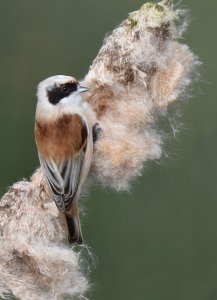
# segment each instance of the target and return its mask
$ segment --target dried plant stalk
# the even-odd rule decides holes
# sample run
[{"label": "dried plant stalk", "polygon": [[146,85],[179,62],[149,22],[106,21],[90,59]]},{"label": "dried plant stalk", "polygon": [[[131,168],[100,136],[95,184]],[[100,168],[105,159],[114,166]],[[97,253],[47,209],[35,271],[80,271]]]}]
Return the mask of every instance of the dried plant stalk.
[{"label": "dried plant stalk", "polygon": [[[175,25],[184,11],[175,10],[170,0],[165,0],[157,4],[146,3],[138,11],[131,13],[127,19],[108,37],[91,67],[83,83],[92,88],[86,96],[86,100],[91,112],[88,117],[94,122],[98,122],[102,130],[100,138],[95,145],[92,167],[92,174],[103,184],[119,190],[128,190],[131,181],[140,175],[146,161],[160,158],[162,153],[162,138],[160,133],[155,130],[155,124],[160,115],[165,112],[169,104],[179,99],[181,95],[191,82],[191,74],[199,63],[197,58],[186,45],[180,44],[177,40],[185,27],[184,21],[180,26]],[[29,182],[25,181],[19,182],[12,186],[0,202],[0,226],[1,238],[0,261],[0,293],[2,297],[11,292],[19,299],[26,300],[64,299],[67,294],[73,298],[83,297],[88,287],[88,282],[81,272],[81,255],[66,245],[66,225],[54,204],[40,169],[38,169]]]}]

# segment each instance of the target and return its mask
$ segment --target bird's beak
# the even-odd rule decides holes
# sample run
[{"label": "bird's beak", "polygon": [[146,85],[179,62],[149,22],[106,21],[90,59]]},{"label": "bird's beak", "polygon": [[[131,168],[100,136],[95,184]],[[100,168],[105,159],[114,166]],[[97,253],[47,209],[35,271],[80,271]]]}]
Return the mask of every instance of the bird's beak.
[{"label": "bird's beak", "polygon": [[80,93],[83,93],[89,90],[87,87],[79,86],[77,91]]}]

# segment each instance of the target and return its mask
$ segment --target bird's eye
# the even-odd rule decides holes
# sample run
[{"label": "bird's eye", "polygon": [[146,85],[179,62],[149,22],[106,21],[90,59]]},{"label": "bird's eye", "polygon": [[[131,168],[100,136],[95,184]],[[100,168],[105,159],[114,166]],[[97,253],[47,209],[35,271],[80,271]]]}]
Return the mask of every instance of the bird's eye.
[{"label": "bird's eye", "polygon": [[67,92],[69,91],[69,87],[67,85],[63,85],[61,88],[62,92],[66,93]]}]

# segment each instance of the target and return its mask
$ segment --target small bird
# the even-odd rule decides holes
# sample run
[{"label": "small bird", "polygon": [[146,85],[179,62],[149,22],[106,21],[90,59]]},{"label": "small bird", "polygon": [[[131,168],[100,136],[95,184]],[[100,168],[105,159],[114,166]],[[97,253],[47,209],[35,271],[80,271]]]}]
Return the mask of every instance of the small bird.
[{"label": "small bird", "polygon": [[98,123],[93,126],[89,123],[86,115],[81,93],[88,91],[87,87],[82,87],[76,79],[69,76],[57,75],[48,78],[39,83],[37,92],[38,100],[36,109],[35,126],[35,137],[40,163],[49,186],[53,194],[53,198],[58,209],[65,214],[66,221],[69,233],[68,239],[69,243],[73,243],[82,244],[83,242],[79,218],[78,197],[82,186],[86,180],[91,166],[93,150],[93,138],[95,141],[99,132]]}]

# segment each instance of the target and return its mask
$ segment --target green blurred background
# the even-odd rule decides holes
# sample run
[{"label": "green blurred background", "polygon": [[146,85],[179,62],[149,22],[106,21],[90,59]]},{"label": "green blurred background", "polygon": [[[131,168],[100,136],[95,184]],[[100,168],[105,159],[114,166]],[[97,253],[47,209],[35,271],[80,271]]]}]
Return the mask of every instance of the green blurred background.
[{"label": "green blurred background", "polygon": [[[166,146],[168,157],[161,164],[155,163],[149,164],[143,177],[136,182],[130,194],[124,193],[119,194],[99,187],[92,187],[88,202],[86,200],[87,214],[83,224],[85,238],[97,258],[97,264],[91,275],[92,288],[88,296],[93,300],[108,300],[112,299],[137,300],[147,299],[152,300],[217,300],[217,158],[217,107],[216,98],[217,90],[216,79],[217,65],[216,61],[217,45],[216,33],[217,25],[216,11],[217,2],[212,0],[183,0],[179,6],[191,9],[191,23],[184,40],[200,58],[203,62],[201,79],[194,87],[193,97],[182,109],[184,126],[178,139],[172,140]],[[76,1],[68,0],[6,1],[0,0],[0,72],[1,76],[0,85],[1,104],[0,113],[1,160],[0,187],[1,195],[5,192],[8,186],[24,177],[29,177],[38,165],[38,161],[33,132],[36,99],[35,95],[37,83],[46,77],[57,74],[72,74],[79,78],[83,77],[101,45],[105,33],[112,30],[129,12],[137,9],[143,4],[143,0],[96,0]]]}]

